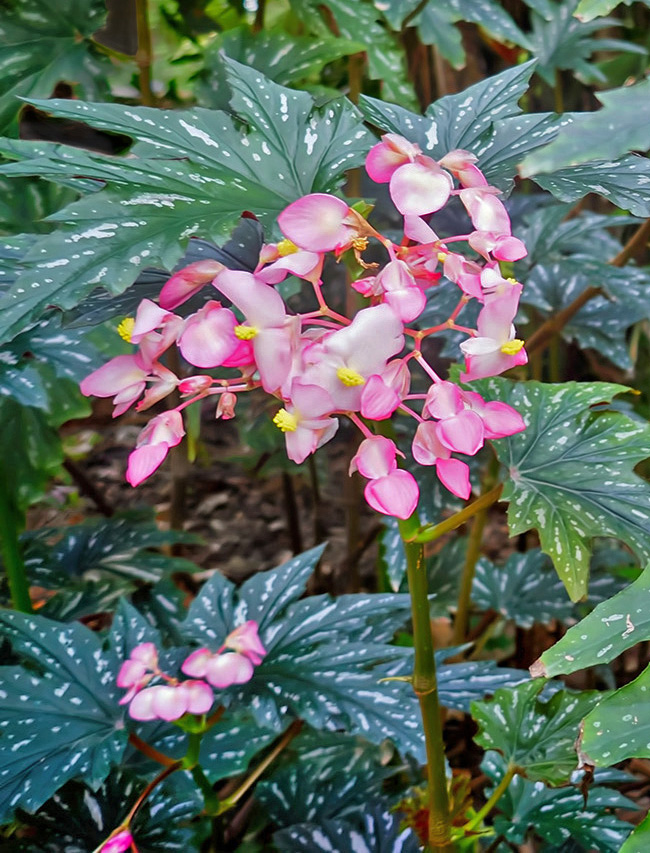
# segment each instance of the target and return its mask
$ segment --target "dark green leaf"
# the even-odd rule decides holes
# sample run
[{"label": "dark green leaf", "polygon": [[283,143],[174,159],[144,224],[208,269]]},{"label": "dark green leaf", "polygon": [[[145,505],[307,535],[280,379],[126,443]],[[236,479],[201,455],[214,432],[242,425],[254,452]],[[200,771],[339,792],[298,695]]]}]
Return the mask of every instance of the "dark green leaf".
[{"label": "dark green leaf", "polygon": [[650,842],[650,814],[648,814],[644,820],[636,827],[620,849],[618,853],[645,853]]},{"label": "dark green leaf", "polygon": [[170,111],[73,101],[48,101],[40,104],[57,117],[81,119],[99,129],[128,134],[136,140],[127,157],[108,157],[59,146],[15,142],[4,150],[23,161],[0,167],[5,174],[37,174],[61,183],[80,175],[105,183],[105,188],[64,208],[52,217],[67,226],[37,242],[23,261],[30,265],[0,302],[2,335],[13,335],[51,303],[69,309],[96,285],[104,285],[114,293],[122,292],[139,274],[142,267],[158,263],[170,269],[181,256],[187,237],[197,232],[216,240],[230,232],[244,210],[253,211],[270,228],[285,205],[308,193],[334,191],[341,182],[344,170],[360,163],[371,139],[350,104],[340,99],[318,111],[310,94],[282,88],[255,72],[227,59],[233,97],[231,103],[236,117],[216,110]]},{"label": "dark green leaf", "polygon": [[16,666],[0,667],[0,691],[3,706],[0,745],[0,821],[7,821],[18,806],[28,811],[37,809],[69,779],[83,778],[96,788],[107,776],[112,765],[119,761],[126,745],[123,711],[119,706],[115,679],[118,662],[111,652],[102,652],[98,637],[79,623],[63,626],[42,617],[13,612],[0,613],[0,632],[11,642],[14,652],[26,658],[32,670]]},{"label": "dark green leaf", "polygon": [[602,695],[594,691],[577,694],[562,690],[556,693],[546,702],[539,701],[538,695],[544,684],[543,680],[538,679],[521,684],[513,689],[498,689],[492,700],[472,703],[472,715],[480,729],[475,741],[485,749],[494,749],[502,754],[508,766],[515,767],[532,782],[540,781],[552,785],[561,785],[567,782],[571,773],[577,766],[575,744],[581,720]]},{"label": "dark green leaf", "polygon": [[650,515],[650,486],[633,473],[633,465],[647,456],[650,430],[644,423],[632,420],[619,412],[592,412],[589,407],[607,401],[626,388],[606,383],[579,384],[574,382],[556,385],[530,382],[516,384],[502,378],[480,382],[481,391],[492,399],[507,402],[521,413],[527,425],[525,432],[494,443],[497,455],[509,473],[502,499],[509,502],[508,519],[511,536],[535,527],[539,532],[542,550],[549,554],[572,599],[577,600],[587,593],[590,543],[594,536],[613,536],[625,542],[641,557],[650,556],[647,532]]},{"label": "dark green leaf", "polygon": [[650,563],[641,576],[633,583],[610,599],[600,604],[578,624],[570,628],[560,640],[543,654],[533,666],[534,674],[548,677],[569,673],[591,666],[609,663],[626,649],[636,644],[650,639],[650,615],[648,604],[650,597]]}]

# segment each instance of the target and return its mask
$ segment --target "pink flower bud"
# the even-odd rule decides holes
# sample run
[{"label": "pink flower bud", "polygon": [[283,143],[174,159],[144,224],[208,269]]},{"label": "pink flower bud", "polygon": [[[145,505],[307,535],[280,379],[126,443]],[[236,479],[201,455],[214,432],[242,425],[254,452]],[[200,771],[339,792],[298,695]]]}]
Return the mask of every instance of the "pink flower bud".
[{"label": "pink flower bud", "polygon": [[225,647],[248,657],[255,666],[259,665],[266,654],[266,650],[262,644],[258,634],[258,624],[254,620],[250,620],[233,630],[227,637],[224,644]]},{"label": "pink flower bud", "polygon": [[211,376],[203,375],[196,375],[187,378],[181,381],[178,386],[179,392],[185,396],[193,395],[201,393],[209,389],[212,385],[214,381]]},{"label": "pink flower bud", "polygon": [[161,290],[159,301],[162,307],[169,310],[175,308],[190,298],[193,294],[215,278],[217,274],[223,270],[224,266],[215,260],[206,259],[192,263],[172,275]]},{"label": "pink flower bud", "polygon": [[117,834],[108,839],[100,848],[100,853],[124,853],[131,847],[133,840],[133,836],[129,830],[122,830]]},{"label": "pink flower bud", "polygon": [[253,662],[246,656],[237,652],[231,652],[213,656],[208,663],[206,678],[211,685],[218,688],[227,688],[234,684],[240,684],[248,682],[252,678],[254,671]]},{"label": "pink flower bud", "polygon": [[217,406],[216,413],[216,418],[221,418],[224,420],[232,419],[235,415],[235,407],[237,400],[236,394],[226,391],[220,395]]}]

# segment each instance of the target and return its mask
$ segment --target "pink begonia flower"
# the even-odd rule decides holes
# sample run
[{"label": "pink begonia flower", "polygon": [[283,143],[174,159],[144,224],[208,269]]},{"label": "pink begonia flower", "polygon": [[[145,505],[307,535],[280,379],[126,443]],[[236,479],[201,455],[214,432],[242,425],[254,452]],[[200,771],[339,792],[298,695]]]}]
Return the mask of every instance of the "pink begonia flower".
[{"label": "pink begonia flower", "polygon": [[522,416],[513,408],[505,403],[497,401],[485,401],[481,395],[475,392],[462,391],[463,399],[472,411],[476,412],[483,422],[484,433],[485,439],[497,439],[515,434],[524,430],[526,426]]},{"label": "pink begonia flower", "polygon": [[210,710],[214,701],[213,690],[203,681],[192,680],[175,685],[160,685],[146,688],[138,693],[132,701],[129,707],[129,713],[132,718],[142,721],[161,719],[168,721],[174,721],[181,718],[185,713],[202,714]]},{"label": "pink begonia flower", "polygon": [[283,383],[291,370],[293,351],[297,348],[300,323],[299,318],[287,315],[282,297],[273,287],[264,283],[248,272],[226,270],[215,279],[214,284],[246,317],[248,325],[235,325],[234,335],[241,340],[251,341],[256,364],[264,390],[273,394]]},{"label": "pink begonia flower", "polygon": [[302,382],[319,386],[329,392],[337,411],[359,411],[363,387],[370,376],[382,374],[389,358],[397,354],[403,347],[402,323],[389,305],[383,304],[366,308],[358,312],[349,326],[325,336],[306,351],[305,358],[308,365],[302,376]]},{"label": "pink begonia flower", "polygon": [[171,371],[158,362],[154,362],[151,366],[148,381],[153,379],[153,383],[146,390],[141,401],[137,404],[136,409],[138,412],[146,410],[167,396],[179,383],[178,377]]},{"label": "pink begonia flower", "polygon": [[407,264],[403,260],[393,259],[387,263],[376,276],[358,280],[351,284],[353,288],[365,296],[383,296],[383,301],[390,305],[402,322],[407,323],[416,319],[422,312],[426,304],[426,296],[417,283]]},{"label": "pink begonia flower", "polygon": [[335,407],[331,397],[325,389],[316,385],[306,384],[294,379],[291,386],[289,402],[277,412],[273,419],[274,424],[284,433],[288,458],[300,465],[313,452],[331,439],[338,429],[338,420],[329,416]]},{"label": "pink begonia flower", "polygon": [[180,668],[185,674],[200,678],[204,678],[214,687],[224,689],[236,684],[247,683],[253,677],[255,665],[248,655],[237,652],[212,652],[206,648],[201,648],[190,654]]},{"label": "pink begonia flower", "polygon": [[85,378],[80,384],[80,390],[85,396],[108,397],[113,397],[114,409],[113,414],[114,418],[124,413],[140,396],[145,389],[148,371],[139,354],[116,356]]},{"label": "pink begonia flower", "polygon": [[466,188],[487,186],[487,180],[479,168],[475,165],[478,159],[476,156],[467,151],[460,149],[455,149],[447,154],[438,161],[439,165],[451,172],[459,181],[462,187]]},{"label": "pink begonia flower", "polygon": [[233,354],[241,342],[236,336],[235,332],[238,322],[232,311],[221,306],[220,302],[211,300],[195,313],[187,318],[178,340],[178,346],[183,356],[190,364],[202,368],[211,368],[223,365]]},{"label": "pink begonia flower", "polygon": [[277,244],[271,244],[264,246],[260,255],[260,262],[254,273],[257,278],[265,283],[274,285],[283,281],[289,273],[315,284],[320,280],[324,258],[323,254],[301,250],[290,240],[286,239]]},{"label": "pink begonia flower", "polygon": [[398,134],[389,133],[382,136],[381,141],[371,148],[366,158],[365,167],[370,178],[377,183],[384,183],[388,182],[396,170],[401,166],[414,161],[421,153],[419,146],[410,142]]},{"label": "pink begonia flower", "polygon": [[143,299],[138,307],[132,327],[127,319],[119,332],[131,343],[138,345],[140,354],[144,364],[150,367],[174,343],[183,325],[183,318],[165,310],[149,299]]},{"label": "pink begonia flower", "polygon": [[204,259],[190,264],[172,275],[162,288],[159,299],[160,304],[164,309],[171,310],[185,302],[196,292],[215,278],[225,267],[218,260]]},{"label": "pink begonia flower", "polygon": [[424,412],[434,418],[439,419],[435,426],[435,432],[438,439],[448,450],[462,453],[471,456],[475,455],[484,444],[484,429],[482,420],[478,414],[465,407],[461,391],[454,383],[447,381],[432,384],[428,392],[424,406]]},{"label": "pink begonia flower", "polygon": [[258,623],[253,620],[249,620],[243,624],[239,626],[229,633],[224,642],[225,647],[248,657],[255,666],[259,665],[267,652],[262,643],[259,637],[258,630]]},{"label": "pink begonia flower", "polygon": [[523,341],[516,338],[512,322],[517,311],[522,284],[511,284],[504,292],[500,290],[486,297],[486,302],[479,315],[477,323],[478,335],[460,344],[466,363],[466,371],[459,376],[462,382],[494,376],[514,366],[526,364],[528,360]]},{"label": "pink begonia flower", "polygon": [[364,489],[364,496],[369,505],[378,512],[404,519],[410,517],[416,508],[419,497],[419,491],[416,481],[410,473],[397,468],[396,456],[398,451],[393,441],[380,436],[364,439],[350,464],[349,472],[359,471],[362,476],[371,479]]},{"label": "pink begonia flower", "polygon": [[136,447],[129,456],[126,477],[127,481],[134,487],[138,485],[155,471],[164,460],[170,448],[179,444],[185,434],[181,413],[175,410],[170,410],[154,417],[140,433]]},{"label": "pink begonia flower", "polygon": [[158,653],[154,643],[141,643],[132,650],[128,659],[122,663],[116,681],[117,687],[128,688],[127,694],[120,700],[119,704],[128,704],[141,689],[147,685],[158,669]]},{"label": "pink begonia flower", "polygon": [[278,216],[278,224],[283,234],[296,245],[310,252],[322,253],[341,249],[350,245],[359,232],[358,223],[359,217],[345,201],[330,195],[317,193],[304,196],[291,204]]},{"label": "pink begonia flower", "polygon": [[412,456],[421,465],[435,466],[437,475],[443,485],[456,496],[463,499],[469,498],[471,491],[468,465],[460,460],[451,458],[451,451],[440,442],[436,430],[436,424],[426,421],[418,425],[412,445]]},{"label": "pink begonia flower", "polygon": [[483,290],[481,284],[481,276],[482,268],[474,262],[466,259],[460,255],[452,252],[445,252],[443,262],[443,269],[445,277],[458,285],[467,296],[483,300]]},{"label": "pink begonia flower", "polygon": [[134,840],[130,830],[123,830],[118,833],[107,840],[100,848],[100,853],[124,853],[130,849]]},{"label": "pink begonia flower", "polygon": [[440,210],[446,203],[453,188],[453,180],[450,174],[442,169],[430,158],[420,157],[418,161],[401,166],[395,171],[390,180],[389,189],[392,200],[399,211],[404,215],[422,216]]},{"label": "pink begonia flower", "polygon": [[492,232],[476,231],[469,236],[468,241],[473,249],[489,261],[491,255],[498,260],[509,261],[515,261],[527,256],[527,250],[522,241],[510,234],[497,234]]},{"label": "pink begonia flower", "polygon": [[410,384],[410,374],[407,364],[401,359],[395,359],[387,364],[381,375],[370,376],[363,388],[361,396],[360,407],[361,416],[374,420],[384,420],[391,416],[408,393]]},{"label": "pink begonia flower", "polygon": [[460,190],[459,196],[469,215],[475,229],[480,232],[491,232],[508,235],[511,233],[510,219],[503,203],[496,196],[501,192],[493,187],[477,187]]}]

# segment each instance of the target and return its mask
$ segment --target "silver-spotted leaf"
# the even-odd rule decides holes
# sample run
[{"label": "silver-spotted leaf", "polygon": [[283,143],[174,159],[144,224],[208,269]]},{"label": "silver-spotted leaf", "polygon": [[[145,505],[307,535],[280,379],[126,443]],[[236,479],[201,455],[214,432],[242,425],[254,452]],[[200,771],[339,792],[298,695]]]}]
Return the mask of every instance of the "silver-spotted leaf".
[{"label": "silver-spotted leaf", "polygon": [[476,742],[486,750],[492,749],[500,752],[508,766],[515,767],[532,782],[540,781],[552,785],[564,785],[578,765],[575,747],[581,721],[602,695],[596,692],[569,693],[563,690],[557,692],[546,702],[540,700],[539,695],[544,683],[541,678],[521,684],[515,688],[496,690],[493,699],[472,703],[472,715],[479,727],[479,732],[475,737]]},{"label": "silver-spotted leaf", "polygon": [[118,663],[114,653],[102,651],[99,638],[79,622],[64,626],[41,617],[14,612],[0,613],[0,634],[11,642],[13,651],[29,661],[30,669],[17,666],[0,667],[0,695],[2,702],[0,749],[0,821],[9,820],[17,807],[30,811],[36,810],[70,779],[82,778],[96,788],[123,755],[127,736],[115,681]]},{"label": "silver-spotted leaf", "polygon": [[532,668],[536,675],[552,677],[562,674],[567,674],[586,667],[609,663],[626,649],[638,643],[650,640],[650,563],[637,580],[611,598],[601,603],[577,625],[572,626],[558,642],[544,653]]},{"label": "silver-spotted leaf", "polygon": [[513,383],[503,379],[492,379],[476,384],[489,399],[507,402],[521,413],[528,427],[523,432],[495,443],[495,451],[508,473],[502,500],[509,501],[508,524],[513,536],[535,527],[539,532],[542,550],[549,554],[572,599],[576,600],[586,595],[591,541],[595,536],[613,536],[625,542],[642,558],[649,557],[650,486],[633,472],[633,466],[648,455],[650,444],[650,426],[613,411],[594,411],[589,407],[609,401],[626,387],[607,383],[584,383],[544,384],[536,382]]}]

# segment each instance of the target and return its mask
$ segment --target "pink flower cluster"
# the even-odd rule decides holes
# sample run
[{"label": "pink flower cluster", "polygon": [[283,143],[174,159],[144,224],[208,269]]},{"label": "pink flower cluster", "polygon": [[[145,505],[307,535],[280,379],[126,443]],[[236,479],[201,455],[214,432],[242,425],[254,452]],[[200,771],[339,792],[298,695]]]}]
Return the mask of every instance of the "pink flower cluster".
[{"label": "pink flower cluster", "polygon": [[[138,347],[134,354],[118,356],[86,378],[80,386],[84,394],[114,398],[116,417],[137,401],[137,411],[146,410],[176,387],[184,399],[176,408],[155,416],[142,431],[128,464],[127,479],[135,486],[150,475],[185,434],[181,412],[191,403],[217,396],[216,417],[233,418],[238,393],[261,387],[281,403],[272,421],[285,435],[287,455],[298,464],[333,437],[343,415],[357,426],[363,438],[351,466],[369,480],[364,495],[377,511],[406,519],[418,504],[416,479],[396,465],[399,452],[393,442],[373,433],[367,423],[389,419],[397,410],[418,422],[411,451],[418,464],[435,466],[439,479],[453,494],[466,499],[471,492],[468,464],[452,454],[474,455],[486,440],[507,436],[524,429],[522,417],[506,404],[491,402],[438,376],[422,352],[423,341],[438,332],[454,328],[468,336],[459,346],[466,362],[461,382],[495,375],[527,361],[526,352],[513,327],[522,285],[502,275],[499,262],[521,259],[527,252],[522,242],[512,235],[509,217],[496,188],[488,185],[472,154],[456,149],[437,162],[399,135],[387,134],[369,152],[365,166],[372,180],[388,183],[391,197],[404,219],[404,237],[398,245],[378,232],[346,201],[326,194],[310,194],[289,205],[277,219],[285,240],[263,246],[255,272],[231,271],[215,261],[198,261],[173,274],[162,289],[158,303],[143,299],[134,318],[124,322],[120,333]],[[366,273],[351,286],[369,301],[350,319],[336,312],[325,301],[321,276],[326,252],[338,257],[350,250]],[[429,291],[443,276],[459,287],[458,303],[451,315],[431,328],[410,328],[422,315]],[[470,232],[440,239],[427,220],[457,195],[471,220]],[[275,286],[290,274],[311,283],[318,308],[301,314],[291,313]],[[175,344],[186,362],[202,370],[236,368],[237,378],[201,373],[180,379],[160,362],[163,352]],[[228,308],[215,298],[184,319],[173,311],[205,285],[232,303]],[[190,674],[210,680],[226,664],[195,652]],[[482,304],[475,330],[457,324],[457,318],[471,298]],[[387,260],[381,268],[362,259],[370,239],[383,246]],[[411,368],[421,370],[431,385],[426,394],[410,393]],[[470,257],[455,249],[463,243],[470,247]]]},{"label": "pink flower cluster", "polygon": [[[181,665],[181,671],[192,678],[181,681],[162,672],[158,664],[158,651],[153,643],[142,643],[135,647],[121,667],[117,679],[117,686],[128,690],[119,704],[129,704],[129,713],[132,718],[142,721],[161,719],[169,721],[178,720],[187,713],[200,715],[209,712],[214,702],[213,688],[223,689],[235,684],[246,683],[252,678],[255,666],[259,665],[266,653],[259,637],[257,622],[250,620],[232,631],[217,652],[212,652],[204,647],[191,653]],[[164,682],[152,686],[148,686],[153,679]]]}]

